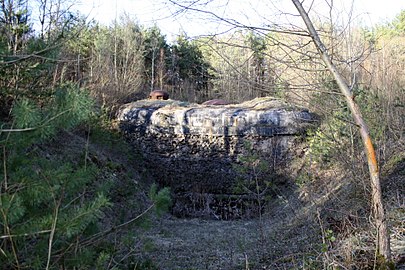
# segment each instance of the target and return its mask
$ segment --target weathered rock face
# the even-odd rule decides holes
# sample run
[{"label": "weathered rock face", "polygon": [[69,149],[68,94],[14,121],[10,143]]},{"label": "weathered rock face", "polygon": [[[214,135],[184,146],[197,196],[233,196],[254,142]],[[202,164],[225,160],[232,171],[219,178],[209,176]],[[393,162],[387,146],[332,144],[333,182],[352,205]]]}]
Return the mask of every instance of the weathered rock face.
[{"label": "weathered rock face", "polygon": [[[121,131],[128,136],[136,146],[141,148],[155,177],[163,186],[170,186],[175,196],[176,203],[172,210],[175,214],[183,216],[191,216],[212,215],[224,218],[240,215],[247,215],[248,210],[244,211],[240,209],[246,194],[235,195],[235,183],[238,175],[234,167],[239,161],[240,157],[254,153],[267,160],[275,173],[279,172],[278,168],[285,165],[291,157],[289,150],[296,140],[314,121],[313,115],[306,110],[293,107],[272,98],[259,98],[254,100],[240,104],[217,106],[190,104],[174,100],[160,101],[143,100],[128,104],[121,108],[118,116]],[[225,213],[221,204],[226,204],[228,209],[235,208],[237,213]]]}]

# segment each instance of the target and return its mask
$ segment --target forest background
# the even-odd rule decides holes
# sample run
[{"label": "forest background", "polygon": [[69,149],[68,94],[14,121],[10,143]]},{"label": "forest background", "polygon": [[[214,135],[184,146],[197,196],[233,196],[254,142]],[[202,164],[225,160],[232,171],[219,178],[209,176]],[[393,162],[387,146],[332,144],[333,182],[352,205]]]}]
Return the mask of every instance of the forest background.
[{"label": "forest background", "polygon": [[[147,97],[152,89],[159,88],[168,91],[172,99],[199,103],[214,98],[220,98],[235,103],[269,95],[306,107],[320,116],[322,124],[310,133],[308,139],[313,165],[322,168],[340,165],[364,191],[361,196],[368,199],[370,191],[364,181],[367,177],[360,137],[353,125],[349,112],[335,82],[321,61],[304,27],[297,24],[283,25],[272,24],[251,26],[225,18],[215,18],[229,25],[231,30],[218,34],[190,38],[183,32],[170,44],[158,26],[146,27],[132,17],[122,14],[109,27],[87,19],[85,14],[78,12],[72,2],[59,0],[2,0],[0,8],[0,122],[1,171],[0,208],[2,232],[0,251],[0,263],[11,268],[51,268],[61,264],[70,267],[86,264],[94,265],[95,249],[88,248],[91,239],[100,232],[96,225],[111,205],[111,195],[105,185],[100,183],[100,168],[89,157],[89,147],[85,142],[81,155],[70,160],[49,158],[47,148],[60,133],[74,131],[84,134],[85,141],[89,141],[90,135],[110,132],[116,110],[123,104]],[[324,21],[317,17],[314,21],[332,59],[345,78],[368,123],[383,174],[395,172],[403,173],[404,156],[405,52],[405,11],[398,11],[398,15],[390,21],[371,28],[337,20],[328,15]],[[403,215],[403,202],[390,195],[385,197],[391,215]],[[162,206],[161,201],[167,201],[167,190],[153,190],[150,197],[153,206]],[[204,6],[186,6],[180,1],[168,1],[184,12],[204,12]],[[309,172],[296,182],[303,187],[314,183],[313,174]],[[32,15],[32,1],[38,6],[37,15],[40,22],[34,26]],[[400,183],[391,183],[392,190],[402,191]],[[393,236],[403,237],[403,232],[393,230]]]}]

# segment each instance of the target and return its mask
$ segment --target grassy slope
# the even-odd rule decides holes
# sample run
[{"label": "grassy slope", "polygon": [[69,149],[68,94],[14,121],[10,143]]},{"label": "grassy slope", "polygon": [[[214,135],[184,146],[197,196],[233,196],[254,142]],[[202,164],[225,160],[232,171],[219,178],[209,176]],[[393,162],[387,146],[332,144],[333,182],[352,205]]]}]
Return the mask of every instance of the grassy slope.
[{"label": "grassy slope", "polygon": [[[372,226],[367,218],[369,214],[367,198],[368,193],[358,194],[367,183],[352,183],[342,169],[335,168],[327,170],[320,170],[311,184],[296,186],[294,182],[278,191],[278,196],[271,203],[262,220],[217,221],[192,219],[177,219],[167,214],[160,217],[149,215],[104,236],[97,244],[109,251],[112,260],[105,266],[110,268],[115,265],[120,268],[151,269],[242,269],[248,266],[252,269],[299,269],[305,266],[315,269],[328,265],[337,265],[341,264],[361,269],[369,267],[374,248]],[[153,182],[144,166],[141,153],[132,147],[116,132],[94,127],[90,132],[86,129],[60,133],[57,138],[41,147],[46,155],[52,158],[58,158],[69,161],[94,164],[99,168],[98,181],[108,183],[107,193],[114,205],[106,211],[106,216],[102,222],[105,230],[124,223],[142,213],[151,203],[147,196],[148,189]],[[404,157],[395,159],[384,171],[384,192],[388,213],[392,226],[393,250],[396,257],[403,251],[403,203],[400,196],[404,194]]]}]

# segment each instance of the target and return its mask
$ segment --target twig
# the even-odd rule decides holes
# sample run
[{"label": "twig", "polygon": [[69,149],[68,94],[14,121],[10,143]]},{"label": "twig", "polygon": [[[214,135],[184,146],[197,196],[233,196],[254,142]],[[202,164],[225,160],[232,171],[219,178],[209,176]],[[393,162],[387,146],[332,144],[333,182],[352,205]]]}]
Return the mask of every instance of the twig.
[{"label": "twig", "polygon": [[46,270],[48,270],[49,269],[50,263],[51,258],[52,250],[53,239],[55,234],[58,217],[59,210],[63,196],[61,196],[59,200],[55,206],[55,216],[52,224],[52,228],[50,232],[48,247],[48,252]]},{"label": "twig", "polygon": [[[17,269],[20,269],[20,265],[19,262],[16,248],[13,240],[12,237],[9,237],[12,251],[14,256]],[[8,235],[11,235],[11,231],[9,225],[8,226],[7,213],[3,211],[5,210],[2,208],[1,207],[1,212],[3,216],[5,230]],[[12,197],[13,198],[9,201],[12,201],[14,196],[14,193]]]},{"label": "twig", "polygon": [[[6,192],[8,188],[7,168],[6,157],[6,146],[3,146],[3,163],[4,179],[4,188]],[[0,187],[0,192],[1,190],[1,185]]]},{"label": "twig", "polygon": [[248,257],[246,253],[245,254],[245,270],[250,270],[249,265]]},{"label": "twig", "polygon": [[91,128],[89,124],[88,127],[88,131],[87,138],[85,146],[85,150],[84,165],[85,170],[87,170],[87,161],[89,154],[89,148],[90,132],[90,128]]},{"label": "twig", "polygon": [[25,128],[17,129],[12,129],[14,128],[8,129],[0,129],[0,134],[3,132],[8,132],[9,134],[12,132],[22,132],[35,130],[39,128],[44,126],[53,120],[66,113],[72,110],[73,109],[68,109],[66,110],[61,112],[54,116],[50,118],[40,125],[36,127]]},{"label": "twig", "polygon": [[20,132],[29,131],[37,129],[37,127],[32,127],[34,128],[30,128],[14,129],[1,129],[0,132]]},{"label": "twig", "polygon": [[6,239],[16,237],[23,237],[30,236],[34,235],[48,233],[52,231],[50,230],[44,230],[40,231],[31,233],[18,234],[10,235],[4,235],[0,236],[0,239]]},{"label": "twig", "polygon": [[107,235],[112,232],[118,229],[128,225],[131,223],[132,223],[137,220],[143,216],[152,209],[155,205],[155,203],[153,203],[145,210],[141,213],[135,217],[119,225],[111,227],[111,228],[102,232],[100,232],[82,241],[81,244],[84,245],[84,246],[89,244],[96,240],[98,238]]},{"label": "twig", "polygon": [[[322,242],[324,246],[325,250],[322,252],[327,262],[328,260],[329,262],[329,258],[327,250],[327,242],[326,235],[322,220],[321,218],[319,209],[317,209],[317,216],[319,223],[321,231],[322,237]],[[324,269],[326,269],[326,263],[324,259],[323,261],[324,265]]]}]

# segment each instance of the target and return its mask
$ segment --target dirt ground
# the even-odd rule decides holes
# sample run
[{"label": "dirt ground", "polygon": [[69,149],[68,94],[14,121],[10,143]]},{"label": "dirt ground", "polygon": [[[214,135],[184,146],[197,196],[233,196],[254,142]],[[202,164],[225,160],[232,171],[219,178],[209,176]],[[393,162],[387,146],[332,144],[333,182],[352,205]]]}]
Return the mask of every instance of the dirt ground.
[{"label": "dirt ground", "polygon": [[[117,254],[110,266],[116,265],[121,269],[156,269],[163,270],[186,269],[251,269],[333,269],[332,266],[342,269],[368,269],[368,264],[374,257],[374,238],[373,231],[370,227],[368,193],[362,193],[369,184],[365,178],[363,182],[351,181],[340,169],[319,174],[319,180],[313,181],[310,185],[296,186],[292,183],[278,190],[268,204],[262,217],[248,220],[217,220],[176,218],[168,213],[160,217],[153,216],[145,219],[146,225],[141,222],[126,227],[105,239],[113,246]],[[118,140],[106,145],[89,145],[89,161],[103,168],[104,175],[100,181],[111,181],[110,195],[114,205],[107,213],[103,225],[105,229],[117,224],[124,223],[145,210],[148,205],[147,187],[142,184],[152,182],[142,160],[137,152],[125,145],[120,145]],[[404,203],[403,198],[405,183],[404,171],[405,163],[401,162],[384,175],[383,184],[387,213],[391,223],[391,231],[392,249],[397,257],[405,250],[404,239]],[[83,136],[66,133],[61,141],[52,144],[59,146],[47,150],[47,154],[58,156],[72,155],[73,160],[86,141]],[[98,134],[98,143],[102,142]]]},{"label": "dirt ground", "polygon": [[293,208],[297,206],[283,200],[273,210],[266,213],[260,218],[245,220],[235,220],[223,221],[219,220],[189,219],[176,218],[168,214],[161,218],[154,220],[151,229],[136,235],[141,235],[141,250],[140,256],[145,259],[150,260],[157,269],[274,269],[290,269],[299,268],[298,257],[301,262],[303,254],[319,253],[320,242],[319,235],[319,226],[313,223],[314,219],[304,212],[296,213]]}]

